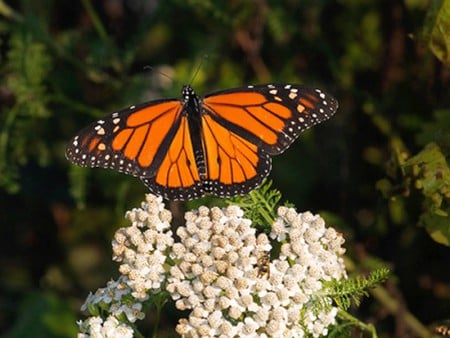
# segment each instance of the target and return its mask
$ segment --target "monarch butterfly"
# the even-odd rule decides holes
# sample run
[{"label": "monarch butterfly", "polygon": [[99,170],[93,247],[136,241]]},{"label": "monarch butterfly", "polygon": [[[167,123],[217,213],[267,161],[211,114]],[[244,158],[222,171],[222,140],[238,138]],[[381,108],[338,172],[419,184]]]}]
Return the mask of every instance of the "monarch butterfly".
[{"label": "monarch butterfly", "polygon": [[138,177],[154,193],[170,200],[185,200],[199,198],[206,194],[228,197],[246,194],[260,184],[271,170],[271,155],[277,155],[286,150],[302,131],[329,118],[336,112],[338,105],[337,100],[320,90],[302,85],[280,84],[269,84],[235,88],[211,93],[201,97],[196,95],[191,86],[183,86],[180,99],[162,99],[139,104],[113,113],[81,130],[69,143],[66,152],[67,159],[80,166],[109,168]]}]

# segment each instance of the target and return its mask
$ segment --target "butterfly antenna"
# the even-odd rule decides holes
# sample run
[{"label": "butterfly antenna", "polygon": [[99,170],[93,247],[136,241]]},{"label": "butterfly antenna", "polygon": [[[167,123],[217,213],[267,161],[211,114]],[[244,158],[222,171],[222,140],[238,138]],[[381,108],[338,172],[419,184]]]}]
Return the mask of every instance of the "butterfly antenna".
[{"label": "butterfly antenna", "polygon": [[165,77],[171,81],[173,81],[173,77],[172,77],[166,73],[165,73],[159,69],[156,68],[148,65],[146,65],[145,67],[144,65],[144,70],[147,70],[151,72],[154,72]]},{"label": "butterfly antenna", "polygon": [[206,54],[204,54],[200,60],[198,65],[191,79],[190,83],[191,85],[193,81],[198,74],[200,70],[203,65],[204,61],[208,58],[208,55]]}]

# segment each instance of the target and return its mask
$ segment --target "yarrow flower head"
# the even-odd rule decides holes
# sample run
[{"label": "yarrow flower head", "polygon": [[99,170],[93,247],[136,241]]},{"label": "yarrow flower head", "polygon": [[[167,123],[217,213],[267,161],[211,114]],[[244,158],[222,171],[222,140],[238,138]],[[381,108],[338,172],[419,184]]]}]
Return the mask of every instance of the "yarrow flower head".
[{"label": "yarrow flower head", "polygon": [[171,268],[167,288],[179,310],[191,310],[189,318],[181,321],[176,330],[181,336],[268,337],[282,336],[293,337],[313,336],[318,337],[327,333],[327,327],[335,322],[337,308],[332,307],[330,298],[321,296],[322,282],[347,277],[341,255],[346,251],[340,246],[344,243],[342,236],[330,228],[326,228],[323,219],[310,213],[299,214],[295,210],[282,207],[278,210],[277,226],[269,237],[282,240],[280,256],[272,260],[262,272],[260,264],[271,250],[269,239],[265,234],[257,235],[249,220],[244,218],[242,210],[234,205],[225,209],[200,207],[198,211],[186,213],[186,226],[178,228],[177,234],[181,239],[180,243],[175,243],[171,256],[178,264]]},{"label": "yarrow flower head", "polygon": [[[344,241],[340,233],[328,227],[320,216],[309,213],[298,213],[292,208],[280,207],[270,234],[259,233],[238,206],[202,208],[185,213],[185,225],[177,228],[176,234],[180,240],[175,240],[170,229],[171,215],[164,207],[161,199],[149,194],[143,207],[127,212],[127,218],[132,222],[132,226],[117,230],[113,243],[114,259],[121,263],[119,270],[122,274],[117,282],[110,282],[107,287],[89,296],[83,308],[88,309],[94,306],[109,306],[109,314],[114,318],[125,318],[125,324],[143,318],[142,305],[163,291],[169,294],[178,309],[188,311],[188,317],[179,320],[176,330],[182,337],[319,337],[327,334],[329,326],[335,323],[337,311],[324,286],[325,282],[347,278],[342,257],[345,251],[342,247]],[[82,334],[100,332],[110,318],[92,317],[79,324]],[[272,251],[272,244],[277,247],[276,254]],[[97,337],[110,337],[104,334]]]},{"label": "yarrow flower head", "polygon": [[172,217],[170,211],[166,210],[161,198],[148,193],[146,201],[141,208],[132,210],[127,212],[126,216],[132,223],[131,227],[122,228],[117,231],[112,242],[113,252],[113,259],[121,263],[119,270],[124,277],[124,282],[132,290],[131,294],[135,298],[142,301],[148,299],[149,295],[149,291],[153,293],[159,292],[165,280],[165,272],[166,250],[172,246],[174,242],[170,228],[170,224]]},{"label": "yarrow flower head", "polygon": [[129,287],[125,281],[127,280],[125,276],[120,276],[118,280],[108,282],[106,287],[98,289],[94,294],[90,293],[80,310],[84,311],[92,308],[94,313],[96,308],[100,308],[109,307],[109,313],[116,317],[120,317],[123,314],[130,323],[134,323],[137,319],[142,320],[146,315],[142,312],[142,303],[137,299],[131,296],[133,290]]},{"label": "yarrow flower head", "polygon": [[98,316],[94,316],[89,318],[82,322],[78,322],[80,329],[80,333],[76,336],[79,338],[99,337],[110,338],[114,338],[118,337],[125,338],[133,338],[133,329],[129,326],[121,322],[116,318],[114,316],[110,316],[105,320]]}]

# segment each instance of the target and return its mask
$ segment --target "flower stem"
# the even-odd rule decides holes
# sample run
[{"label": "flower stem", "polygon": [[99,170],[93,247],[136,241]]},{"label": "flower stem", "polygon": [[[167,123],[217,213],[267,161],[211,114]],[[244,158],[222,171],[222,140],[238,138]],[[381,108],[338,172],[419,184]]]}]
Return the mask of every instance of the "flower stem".
[{"label": "flower stem", "polygon": [[156,338],[158,333],[158,329],[160,320],[162,307],[157,307],[156,314],[155,322],[152,335],[152,338]]},{"label": "flower stem", "polygon": [[10,7],[2,0],[0,0],[0,15],[1,15],[9,19],[12,19],[19,22],[23,20],[23,17],[17,12],[16,12]]},{"label": "flower stem", "polygon": [[83,5],[83,6],[88,14],[97,32],[103,41],[108,41],[108,36],[104,27],[99,17],[95,11],[90,1],[91,0],[83,0],[81,1]]},{"label": "flower stem", "polygon": [[158,333],[158,329],[159,327],[162,310],[168,299],[168,294],[167,296],[166,292],[161,292],[157,297],[156,302],[155,300],[156,313],[155,322],[153,330],[152,338],[156,338]]},{"label": "flower stem", "polygon": [[370,290],[370,292],[374,298],[382,304],[392,314],[396,316],[401,316],[405,322],[418,336],[423,337],[432,337],[432,335],[428,329],[410,312],[406,309],[402,307],[399,302],[395,298],[388,294],[387,289],[380,287]]},{"label": "flower stem", "polygon": [[378,338],[378,336],[376,332],[376,330],[373,324],[366,324],[362,322],[358,319],[347,312],[339,308],[338,315],[340,318],[349,322],[360,329],[371,333],[371,337],[374,338]]}]

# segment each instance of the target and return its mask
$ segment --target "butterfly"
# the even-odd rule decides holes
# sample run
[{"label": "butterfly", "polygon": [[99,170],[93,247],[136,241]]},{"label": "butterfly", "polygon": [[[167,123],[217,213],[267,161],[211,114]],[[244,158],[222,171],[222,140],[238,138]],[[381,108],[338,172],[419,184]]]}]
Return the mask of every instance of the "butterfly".
[{"label": "butterfly", "polygon": [[227,197],[246,194],[258,186],[269,173],[272,165],[271,156],[280,154],[289,147],[302,131],[331,117],[337,110],[338,104],[335,99],[321,90],[301,85],[285,84],[265,84],[224,90],[198,96],[189,84],[182,87],[181,98],[161,99],[135,105],[113,113],[93,123],[80,131],[68,144],[66,154],[68,160],[79,166],[108,168],[138,177],[152,193],[160,195],[169,200],[186,200],[198,198],[208,194]]}]

